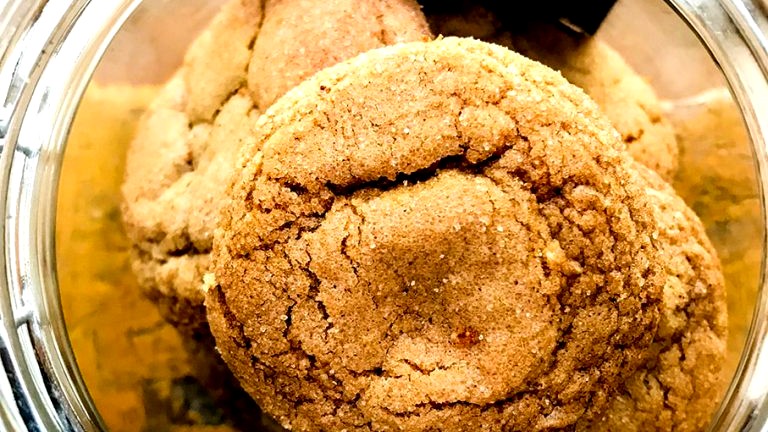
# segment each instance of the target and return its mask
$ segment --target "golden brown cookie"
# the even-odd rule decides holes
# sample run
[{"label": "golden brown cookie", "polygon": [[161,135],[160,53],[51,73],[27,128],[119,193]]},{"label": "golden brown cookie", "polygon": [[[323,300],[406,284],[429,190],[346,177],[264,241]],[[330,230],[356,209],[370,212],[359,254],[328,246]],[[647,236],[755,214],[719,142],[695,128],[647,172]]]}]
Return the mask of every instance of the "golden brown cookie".
[{"label": "golden brown cookie", "polygon": [[159,304],[165,318],[183,328],[196,332],[204,328],[203,296],[201,290],[202,276],[208,268],[212,237],[212,230],[220,208],[219,199],[225,188],[239,145],[250,138],[248,118],[257,114],[248,95],[238,94],[231,97],[222,108],[213,124],[202,123],[190,128],[189,119],[181,107],[188,96],[182,81],[177,77],[168,84],[145,116],[129,149],[123,192],[123,218],[127,233],[133,244],[133,269],[144,292]]},{"label": "golden brown cookie", "polygon": [[725,361],[727,334],[727,313],[723,275],[715,252],[699,219],[657,174],[638,164],[637,168],[648,184],[647,194],[652,201],[658,228],[654,243],[666,258],[661,320],[658,333],[651,348],[649,362],[624,383],[621,393],[612,399],[607,410],[592,423],[584,422],[577,429],[585,431],[702,431],[706,429],[725,389],[726,379],[722,372]]},{"label": "golden brown cookie", "polygon": [[[650,196],[662,229],[656,243],[665,256],[687,257],[690,261],[670,260],[666,268],[668,279],[664,293],[662,332],[654,343],[654,359],[626,383],[621,395],[611,402],[610,408],[595,422],[581,422],[580,430],[680,430],[691,431],[704,430],[720,400],[724,387],[723,364],[725,359],[726,323],[725,295],[720,265],[698,217],[654,174],[638,168],[649,183]],[[622,136],[634,158],[670,181],[677,170],[677,146],[670,123],[662,116],[660,105],[651,88],[608,46],[595,39],[568,33],[564,30],[541,24],[515,28],[512,33],[502,31],[502,25],[492,13],[481,7],[472,7],[467,14],[431,15],[429,19],[436,34],[471,35],[507,46],[561,71],[565,77],[582,88],[596,100]]]},{"label": "golden brown cookie", "polygon": [[583,92],[549,69],[498,46],[467,39],[450,38],[374,50],[320,72],[288,93],[255,123],[254,141],[245,147],[214,242],[215,277],[205,295],[209,321],[222,356],[250,394],[285,426],[297,430],[544,430],[567,427],[598,414],[645,357],[658,325],[664,261],[652,243],[657,222],[645,186],[614,129]]},{"label": "golden brown cookie", "polygon": [[429,31],[425,19],[413,0],[376,0],[337,2],[314,0],[274,0],[262,5],[260,0],[235,0],[228,3],[208,28],[191,46],[181,69],[146,115],[129,150],[123,193],[124,197],[123,214],[126,230],[134,246],[134,269],[146,294],[158,303],[169,321],[193,332],[205,331],[202,287],[202,276],[208,268],[212,234],[238,150],[251,136],[252,120],[286,90],[321,68],[369,49],[400,41],[428,39]]},{"label": "golden brown cookie", "polygon": [[416,0],[266,0],[265,17],[260,34],[255,43],[248,73],[248,86],[258,107],[265,109],[286,92],[319,70],[371,49],[403,42],[431,40],[430,30]]},{"label": "golden brown cookie", "polygon": [[473,37],[500,44],[561,72],[566,79],[580,87],[597,103],[619,132],[633,157],[641,163],[657,172],[666,181],[673,180],[678,164],[678,147],[673,128],[663,114],[660,104],[652,87],[626,63],[618,53],[598,39],[575,33],[563,27],[545,24],[517,24],[511,28],[505,28],[494,14],[480,6],[460,7],[461,12],[437,13],[428,17],[435,35]]}]

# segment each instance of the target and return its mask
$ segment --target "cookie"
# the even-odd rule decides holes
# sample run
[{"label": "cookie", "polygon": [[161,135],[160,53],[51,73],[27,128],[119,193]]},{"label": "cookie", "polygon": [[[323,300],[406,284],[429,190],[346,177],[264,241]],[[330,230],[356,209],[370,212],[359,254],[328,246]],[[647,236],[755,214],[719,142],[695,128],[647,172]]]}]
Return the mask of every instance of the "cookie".
[{"label": "cookie", "polygon": [[265,4],[265,17],[260,34],[255,42],[248,74],[248,86],[258,107],[265,109],[286,92],[319,70],[374,48],[410,41],[426,41],[432,39],[429,27],[416,0],[339,0],[335,1],[313,0],[267,0]]},{"label": "cookie", "polygon": [[[608,410],[596,422],[581,422],[579,430],[678,430],[693,431],[705,429],[722,396],[725,384],[723,369],[727,333],[724,285],[718,259],[697,216],[656,176],[637,167],[650,184],[649,189],[655,211],[662,227],[657,243],[665,256],[687,256],[688,261],[670,261],[666,269],[670,281],[665,285],[663,330],[654,345],[650,364],[642,369],[625,384],[621,394],[612,401]],[[502,25],[491,12],[481,7],[472,7],[468,14],[431,15],[429,19],[436,34],[471,35],[507,46],[561,71],[568,80],[584,89],[597,103],[620,132],[630,152],[637,161],[654,170],[668,182],[677,172],[678,159],[677,142],[671,135],[674,129],[661,112],[660,104],[649,85],[630,68],[618,53],[598,40],[543,24],[516,27],[510,32],[502,32]]]},{"label": "cookie", "polygon": [[428,26],[416,3],[410,0],[376,0],[337,2],[314,0],[284,0],[278,1],[236,0],[227,4],[205,32],[191,45],[182,67],[146,115],[129,150],[123,193],[123,217],[126,231],[133,244],[133,268],[145,293],[160,305],[165,317],[180,328],[196,333],[207,332],[203,305],[202,278],[209,266],[212,234],[239,147],[251,139],[251,121],[279,95],[319,69],[368,49],[406,40],[424,40],[429,38]]},{"label": "cookie", "polygon": [[183,102],[183,111],[191,123],[212,122],[216,114],[232,94],[245,85],[248,65],[252,56],[252,47],[259,35],[259,31],[263,18],[264,0],[230,0],[214,18],[211,23],[191,45],[185,55],[185,59],[180,71],[187,94]]},{"label": "cookie", "polygon": [[206,292],[207,315],[220,352],[247,392],[285,427],[296,430],[545,430],[568,427],[599,414],[624,381],[641,366],[657,330],[666,258],[652,245],[657,222],[642,180],[618,135],[589,98],[554,71],[500,47],[468,39],[448,38],[376,49],[322,71],[290,91],[255,122],[253,142],[245,146],[214,240],[214,275]]},{"label": "cookie", "polygon": [[612,399],[607,410],[593,422],[580,424],[578,430],[587,431],[702,431],[706,429],[727,385],[723,370],[726,356],[727,338],[727,311],[723,276],[717,256],[698,218],[663,180],[647,168],[638,165],[637,169],[648,183],[648,191],[658,223],[658,235],[653,238],[662,255],[668,257],[665,267],[666,281],[664,287],[659,330],[650,351],[649,362],[624,383],[620,394]]},{"label": "cookie", "polygon": [[664,117],[659,100],[651,86],[613,49],[598,39],[573,32],[563,27],[538,23],[516,23],[508,28],[491,12],[481,6],[454,6],[454,10],[444,12],[436,11],[429,19],[435,35],[473,37],[500,44],[561,72],[566,79],[580,87],[597,103],[619,132],[633,157],[641,163],[655,171],[667,182],[674,178],[678,165],[678,146],[671,123]]},{"label": "cookie", "polygon": [[182,80],[177,76],[166,86],[145,117],[129,150],[123,187],[123,218],[126,231],[132,243],[132,268],[144,293],[160,305],[164,317],[181,328],[197,333],[205,329],[203,299],[200,289],[203,274],[208,270],[213,229],[220,208],[219,199],[230,173],[239,145],[250,138],[247,118],[258,115],[248,95],[238,94],[230,98],[221,110],[213,124],[201,123],[190,128],[189,118],[180,107],[188,96]]}]

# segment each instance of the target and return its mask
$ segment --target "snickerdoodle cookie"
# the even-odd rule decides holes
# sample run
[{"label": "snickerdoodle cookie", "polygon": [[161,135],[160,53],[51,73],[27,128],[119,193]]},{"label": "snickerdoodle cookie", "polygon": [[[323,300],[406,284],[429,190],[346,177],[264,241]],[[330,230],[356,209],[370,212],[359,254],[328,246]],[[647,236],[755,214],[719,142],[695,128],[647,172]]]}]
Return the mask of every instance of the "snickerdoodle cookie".
[{"label": "snickerdoodle cookie", "polygon": [[645,181],[624,149],[620,137],[587,96],[555,72],[501,47],[467,39],[448,38],[373,50],[321,72],[292,90],[255,122],[253,141],[246,144],[214,239],[214,274],[205,298],[209,321],[221,354],[245,388],[266,411],[293,430],[542,430],[565,428],[599,415],[622,385],[645,361],[659,325],[667,257],[656,245],[658,218]]},{"label": "snickerdoodle cookie", "polygon": [[726,377],[722,374],[726,356],[727,322],[724,281],[719,262],[699,219],[674,191],[652,171],[638,164],[636,168],[645,179],[658,227],[653,242],[666,259],[664,267],[666,280],[663,290],[660,327],[650,350],[648,363],[623,383],[621,392],[610,401],[608,409],[593,421],[580,424],[578,429],[584,431],[702,431],[706,429],[725,389]]},{"label": "snickerdoodle cookie", "polygon": [[678,164],[678,147],[673,128],[662,112],[660,103],[652,87],[613,49],[598,39],[573,32],[562,26],[539,23],[527,23],[519,15],[511,25],[505,25],[497,15],[477,4],[459,1],[447,6],[438,7],[428,18],[435,35],[473,37],[505,46],[561,72],[567,80],[583,89],[598,105],[621,135],[632,156],[641,163],[657,172],[664,180],[671,181],[674,177]]},{"label": "snickerdoodle cookie", "polygon": [[127,233],[133,244],[134,270],[148,296],[159,303],[167,319],[182,328],[195,332],[206,329],[201,277],[209,267],[212,233],[239,148],[251,138],[250,128],[254,119],[280,95],[318,70],[364,51],[396,42],[425,40],[430,37],[426,20],[413,0],[324,1],[320,0],[235,0],[227,4],[207,29],[190,47],[183,66],[149,109],[129,150],[123,193],[124,197],[123,216]]},{"label": "snickerdoodle cookie", "polygon": [[[610,405],[599,421],[579,425],[582,430],[666,430],[696,431],[705,429],[721,397],[725,384],[724,369],[727,313],[721,269],[714,251],[699,220],[670,187],[646,170],[639,170],[650,183],[649,189],[661,232],[656,243],[665,255],[679,257],[668,262],[665,268],[669,281],[665,284],[662,327],[666,329],[655,340],[652,360],[625,384],[621,394]],[[629,151],[636,160],[655,171],[666,181],[670,181],[677,171],[678,151],[673,126],[663,115],[660,104],[649,85],[629,67],[619,54],[597,39],[573,33],[561,28],[539,23],[518,25],[507,30],[493,13],[479,6],[452,5],[465,13],[453,12],[428,16],[436,34],[472,35],[507,46],[561,71],[568,80],[582,87],[598,104],[621,134]]]},{"label": "snickerdoodle cookie", "polygon": [[248,85],[258,106],[264,110],[287,91],[318,71],[371,49],[403,42],[431,40],[429,27],[416,0],[266,0],[265,5],[265,15],[260,34],[255,42],[248,74]]}]

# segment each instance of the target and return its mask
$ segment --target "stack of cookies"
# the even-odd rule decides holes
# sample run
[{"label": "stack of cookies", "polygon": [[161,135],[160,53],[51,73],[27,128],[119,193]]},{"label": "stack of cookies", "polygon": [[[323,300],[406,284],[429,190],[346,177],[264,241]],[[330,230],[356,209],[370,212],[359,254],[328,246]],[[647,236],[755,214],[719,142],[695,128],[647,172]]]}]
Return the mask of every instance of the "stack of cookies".
[{"label": "stack of cookies", "polygon": [[727,329],[723,280],[718,259],[697,217],[667,183],[677,170],[677,142],[652,90],[611,48],[593,39],[542,23],[509,27],[487,10],[473,4],[426,10],[412,0],[232,0],[190,48],[184,64],[151,106],[129,151],[124,186],[123,220],[133,245],[133,268],[146,294],[185,335],[216,350],[247,393],[285,429],[310,431],[375,430],[440,431],[619,430],[704,430],[723,391],[722,363]]}]

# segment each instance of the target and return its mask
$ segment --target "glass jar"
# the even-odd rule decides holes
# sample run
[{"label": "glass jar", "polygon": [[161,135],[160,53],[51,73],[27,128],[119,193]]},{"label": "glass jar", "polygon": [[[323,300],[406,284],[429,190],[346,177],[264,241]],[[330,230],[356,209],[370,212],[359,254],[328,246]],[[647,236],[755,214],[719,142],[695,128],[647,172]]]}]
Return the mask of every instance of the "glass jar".
[{"label": "glass jar", "polygon": [[[164,1],[118,0],[8,0],[0,5],[0,204],[0,216],[3,244],[0,253],[4,270],[0,276],[0,360],[5,373],[0,375],[0,426],[3,430],[66,431],[106,429],[76,364],[64,319],[57,281],[57,260],[55,244],[56,200],[65,145],[79,102],[99,62],[120,29],[139,7],[151,7]],[[768,187],[768,13],[768,4],[755,0],[665,0],[712,56],[707,61],[719,68],[740,111],[750,140],[760,208],[765,221]],[[768,425],[768,296],[764,260],[766,244],[764,223],[758,241],[763,264],[754,285],[753,310],[749,317],[741,317],[748,329],[739,345],[741,354],[731,383],[712,425],[712,430],[764,431]],[[681,74],[689,56],[671,41],[678,35],[668,34],[671,49],[650,54],[659,76]],[[188,8],[195,20],[179,19],[177,25],[195,28],[221,1],[211,1],[206,9]],[[633,50],[639,37],[624,39],[614,31],[617,44]],[[619,31],[636,31],[629,21]],[[624,0],[620,3],[644,3],[639,0]],[[686,80],[676,79],[670,89]],[[109,61],[100,66],[109,69]]]}]

